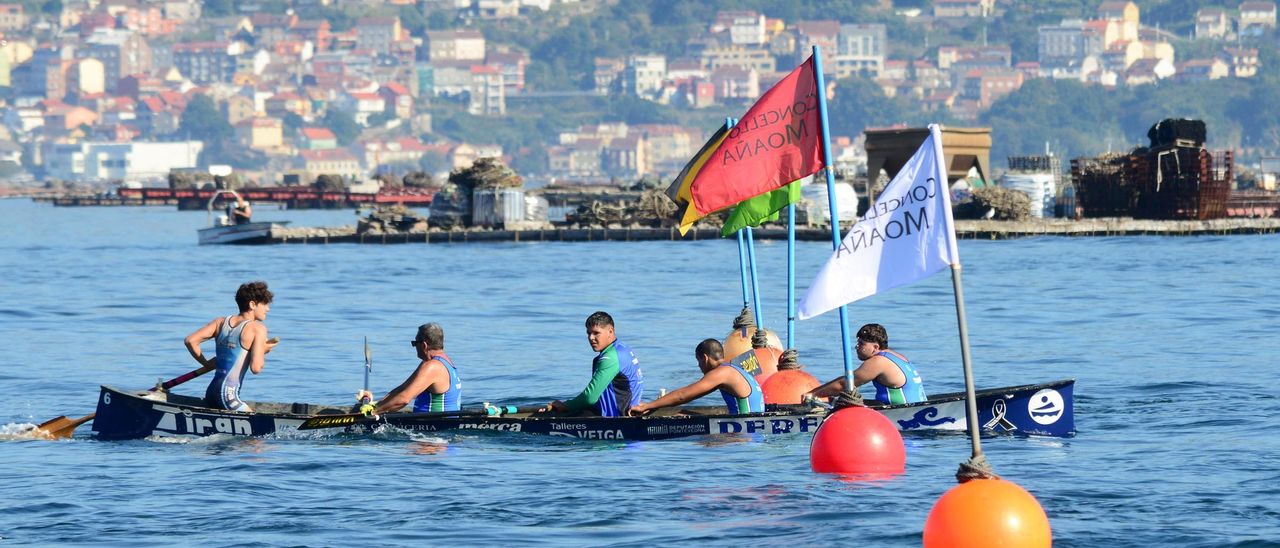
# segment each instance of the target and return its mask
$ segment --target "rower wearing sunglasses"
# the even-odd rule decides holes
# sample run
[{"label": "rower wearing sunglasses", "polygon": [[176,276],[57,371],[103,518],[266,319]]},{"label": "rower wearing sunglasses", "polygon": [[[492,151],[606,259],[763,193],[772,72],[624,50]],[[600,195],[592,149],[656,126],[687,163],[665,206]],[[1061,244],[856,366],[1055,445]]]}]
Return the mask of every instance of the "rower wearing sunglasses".
[{"label": "rower wearing sunglasses", "polygon": [[[420,326],[411,344],[416,350],[420,362],[412,374],[403,382],[379,400],[363,404],[359,409],[362,414],[377,415],[397,411],[412,402],[412,412],[458,411],[461,406],[461,382],[454,363],[445,353],[443,328],[437,323],[427,323]],[[366,394],[362,392],[356,399],[361,400]]]}]

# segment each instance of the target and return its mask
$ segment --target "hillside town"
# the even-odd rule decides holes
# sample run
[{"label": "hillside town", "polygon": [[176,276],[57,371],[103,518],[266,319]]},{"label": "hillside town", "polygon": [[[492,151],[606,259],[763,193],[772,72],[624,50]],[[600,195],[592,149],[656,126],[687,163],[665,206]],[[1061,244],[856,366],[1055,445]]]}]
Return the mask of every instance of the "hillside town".
[{"label": "hillside town", "polygon": [[[1133,1],[1103,1],[1095,12],[1038,28],[1038,60],[1016,60],[1010,45],[985,35],[971,43],[929,44],[930,57],[895,58],[885,24],[826,20],[781,20],[756,11],[719,11],[700,34],[688,37],[682,57],[642,51],[619,57],[594,57],[590,85],[568,90],[536,89],[525,80],[534,52],[486,34],[482,23],[527,18],[563,11],[588,14],[602,3],[594,0],[296,0],[292,3],[239,1],[216,13],[197,0],[67,0],[0,4],[0,117],[0,179],[35,184],[51,181],[161,185],[171,172],[226,164],[260,185],[308,184],[327,174],[356,184],[379,175],[423,171],[437,177],[489,156],[517,162],[527,180],[663,180],[675,175],[715,127],[613,120],[555,128],[556,138],[533,134],[517,147],[474,137],[484,131],[455,132],[458,120],[494,123],[549,96],[623,97],[702,112],[737,113],[820,46],[829,82],[856,77],[870,80],[889,97],[910,97],[927,111],[945,112],[951,120],[974,121],[995,102],[1035,79],[1067,79],[1104,87],[1148,86],[1162,82],[1255,77],[1259,68],[1258,49],[1239,46],[1240,38],[1272,32],[1276,25],[1276,2],[1247,1],[1236,5],[1204,6],[1195,14],[1194,39],[1213,43],[1212,54],[1191,57],[1175,51],[1171,33],[1143,23],[1140,7]],[[926,8],[885,8],[907,21],[983,19],[1002,6],[995,0],[935,0]],[[861,135],[835,136],[837,164],[841,171],[866,170]],[[336,23],[313,14],[363,14]],[[438,31],[423,22],[462,21],[460,25]],[[440,112],[450,113],[451,127],[435,127]]]}]

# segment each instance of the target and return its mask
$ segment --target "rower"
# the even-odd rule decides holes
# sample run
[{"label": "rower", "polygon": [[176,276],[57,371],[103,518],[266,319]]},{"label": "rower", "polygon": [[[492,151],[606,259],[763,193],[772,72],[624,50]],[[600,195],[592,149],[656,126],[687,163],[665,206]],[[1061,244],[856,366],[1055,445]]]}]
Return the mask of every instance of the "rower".
[{"label": "rower", "polygon": [[[455,365],[445,352],[443,328],[437,323],[427,323],[418,327],[416,335],[411,344],[415,349],[420,362],[412,374],[398,386],[385,395],[381,400],[365,403],[358,408],[364,415],[378,415],[399,410],[412,401],[414,413],[449,411],[458,411],[461,407],[461,383]],[[356,400],[361,400],[366,396],[372,398],[371,394],[361,391]]]},{"label": "rower", "polygon": [[[267,329],[264,323],[274,296],[265,282],[256,281],[243,284],[238,288],[235,297],[239,310],[237,315],[215,318],[185,338],[185,344],[192,357],[203,366],[216,366],[215,375],[206,390],[205,403],[208,407],[235,411],[252,412],[251,408],[238,397],[246,371],[259,374],[265,366],[265,357],[279,342],[275,339],[267,340]],[[211,360],[203,356],[200,345],[203,341],[216,338],[216,358]]]},{"label": "rower", "polygon": [[729,415],[759,412],[764,412],[764,401],[761,389],[754,376],[735,363],[724,361],[723,345],[715,339],[711,338],[703,341],[694,349],[699,368],[704,374],[701,379],[689,385],[673,391],[652,402],[638,404],[631,407],[630,414],[634,416],[644,415],[661,408],[680,405],[704,396],[714,390],[719,389],[727,407]]},{"label": "rower", "polygon": [[[857,333],[856,353],[862,363],[853,373],[855,387],[871,381],[876,389],[875,400],[887,404],[919,403],[927,399],[920,376],[912,363],[903,355],[889,348],[887,332],[883,326],[873,323],[862,326]],[[843,375],[809,392],[806,397],[822,398],[834,396],[846,390],[847,385]]]},{"label": "rower", "polygon": [[577,412],[592,408],[601,416],[608,417],[625,416],[629,408],[641,402],[643,378],[638,359],[630,347],[617,340],[612,316],[602,311],[597,311],[588,317],[585,324],[588,341],[592,349],[599,354],[593,359],[591,380],[583,391],[567,402],[558,400],[551,402],[548,406],[551,410]]}]

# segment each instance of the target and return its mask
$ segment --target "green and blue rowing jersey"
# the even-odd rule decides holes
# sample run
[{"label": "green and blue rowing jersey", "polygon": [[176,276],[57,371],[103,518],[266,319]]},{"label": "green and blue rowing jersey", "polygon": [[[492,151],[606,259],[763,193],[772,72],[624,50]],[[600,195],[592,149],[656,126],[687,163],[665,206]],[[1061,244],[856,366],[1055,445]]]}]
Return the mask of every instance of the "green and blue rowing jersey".
[{"label": "green and blue rowing jersey", "polygon": [[595,357],[592,364],[592,376],[586,388],[579,394],[564,404],[572,411],[579,411],[593,406],[600,416],[609,417],[625,416],[628,409],[641,401],[643,382],[643,378],[638,359],[629,347],[616,340]]},{"label": "green and blue rowing jersey", "polygon": [[430,359],[437,361],[443,365],[449,374],[449,389],[442,394],[435,394],[426,389],[414,400],[413,412],[459,411],[461,406],[461,383],[454,365],[450,358],[442,353]]},{"label": "green and blue rowing jersey", "polygon": [[874,380],[872,381],[876,391],[876,400],[889,404],[917,403],[927,400],[923,387],[921,377],[910,362],[891,353],[882,351],[878,355],[888,358],[901,370],[906,380],[903,386],[896,388],[886,386]]},{"label": "green and blue rowing jersey", "polygon": [[738,397],[722,387],[720,391],[728,409],[728,414],[733,415],[746,413],[761,412],[765,410],[762,391],[755,377],[736,364],[730,363],[722,363],[721,367],[731,367],[747,381],[750,387],[750,393],[745,397]]}]

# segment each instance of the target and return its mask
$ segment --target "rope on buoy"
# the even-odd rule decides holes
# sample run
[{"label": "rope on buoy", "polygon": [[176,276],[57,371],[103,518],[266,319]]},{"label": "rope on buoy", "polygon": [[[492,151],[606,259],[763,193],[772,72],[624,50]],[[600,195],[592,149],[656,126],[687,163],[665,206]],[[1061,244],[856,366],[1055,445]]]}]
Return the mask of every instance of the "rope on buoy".
[{"label": "rope on buoy", "polygon": [[833,409],[837,410],[849,407],[865,407],[865,403],[860,393],[855,389],[841,392],[832,398],[831,402]]},{"label": "rope on buoy", "polygon": [[798,361],[798,353],[795,348],[785,350],[779,359],[777,366],[778,371],[791,370],[798,370],[804,367]]},{"label": "rope on buoy", "polygon": [[973,479],[1000,479],[988,462],[983,454],[979,454],[965,462],[961,463],[956,475],[958,482],[962,484]]},{"label": "rope on buoy", "polygon": [[753,349],[765,348],[769,343],[766,330],[764,329],[756,329],[751,338],[751,345]]},{"label": "rope on buoy", "polygon": [[744,307],[738,316],[733,320],[733,329],[737,330],[749,327],[754,328],[756,324],[752,311],[749,307]]}]

